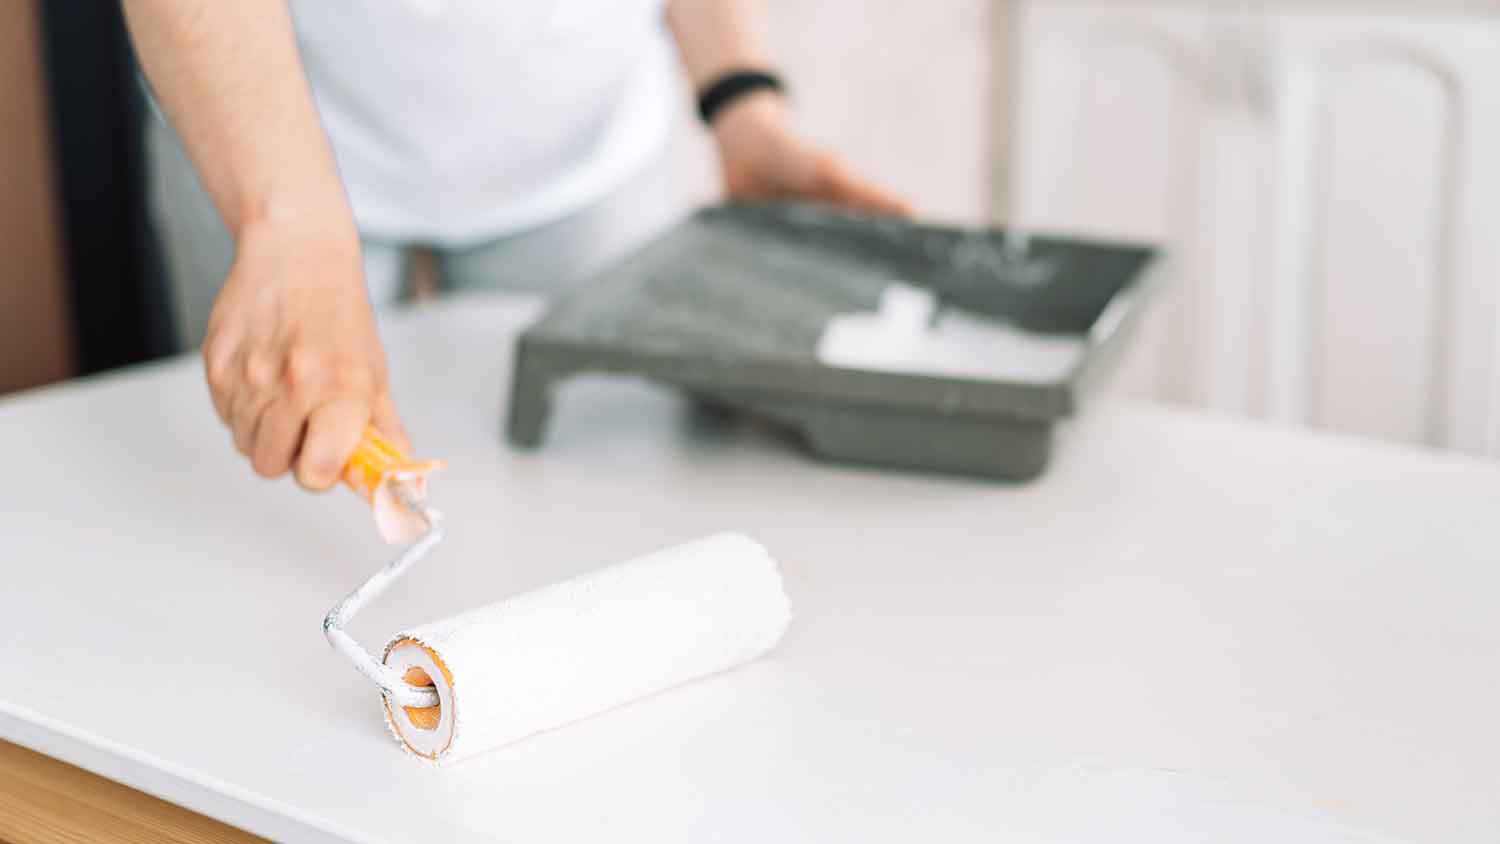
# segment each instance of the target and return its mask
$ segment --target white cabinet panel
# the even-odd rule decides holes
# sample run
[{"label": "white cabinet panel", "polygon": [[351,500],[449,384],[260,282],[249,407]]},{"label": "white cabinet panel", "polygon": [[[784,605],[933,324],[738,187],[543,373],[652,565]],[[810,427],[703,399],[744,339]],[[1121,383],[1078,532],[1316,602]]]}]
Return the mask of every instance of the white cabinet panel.
[{"label": "white cabinet panel", "polygon": [[1306,138],[1285,144],[1304,150],[1303,178],[1285,180],[1282,207],[1307,203],[1305,267],[1288,266],[1277,286],[1302,293],[1309,307],[1303,352],[1305,413],[1300,421],[1477,452],[1497,452],[1487,432],[1500,423],[1493,410],[1500,390],[1496,327],[1500,317],[1500,154],[1500,119],[1500,18],[1480,15],[1433,14],[1429,16],[1281,13],[1269,18],[1278,61],[1307,68],[1299,77],[1308,117],[1276,123],[1278,133],[1303,132]]},{"label": "white cabinet panel", "polygon": [[1441,341],[1449,335],[1447,252],[1453,104],[1443,81],[1426,68],[1410,62],[1361,57],[1328,72],[1319,147],[1318,182],[1312,198],[1318,243],[1311,296],[1316,332],[1312,348],[1310,387],[1315,400],[1311,422],[1336,428],[1412,441],[1435,440],[1445,399],[1442,393]]},{"label": "white cabinet panel", "polygon": [[1270,4],[1229,11],[1211,4],[1086,2],[1023,3],[1013,222],[1027,227],[1163,242],[1173,254],[1173,279],[1118,382],[1123,391],[1342,430],[1482,452],[1500,441],[1500,362],[1495,330],[1500,302],[1500,153],[1500,116],[1500,19],[1479,15],[1285,11]]},{"label": "white cabinet panel", "polygon": [[1020,44],[1023,65],[1017,150],[1023,164],[1016,175],[1020,199],[1016,213],[1030,226],[1141,239],[1161,239],[1173,230],[1174,194],[1183,189],[1182,162],[1196,158],[1196,125],[1202,107],[1198,71],[1203,65],[1202,16],[1193,12],[1115,13],[1047,6],[1023,10]]}]

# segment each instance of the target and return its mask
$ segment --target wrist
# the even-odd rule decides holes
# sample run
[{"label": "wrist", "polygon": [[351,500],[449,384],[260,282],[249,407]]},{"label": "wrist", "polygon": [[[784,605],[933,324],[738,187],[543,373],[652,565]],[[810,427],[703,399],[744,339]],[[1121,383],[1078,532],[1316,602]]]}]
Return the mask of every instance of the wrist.
[{"label": "wrist", "polygon": [[[326,271],[316,274],[316,280],[328,284],[347,282],[361,284],[363,276],[359,238],[351,220],[334,213],[317,214],[274,214],[247,219],[235,235],[236,252],[265,256],[276,256],[277,260],[322,267]],[[283,277],[308,278],[290,272]]]},{"label": "wrist", "polygon": [[245,238],[267,234],[300,235],[334,244],[352,245],[357,249],[358,235],[351,210],[344,198],[341,187],[335,187],[328,190],[262,195],[249,200],[242,204],[230,231],[237,242]]},{"label": "wrist", "polygon": [[785,87],[779,76],[767,70],[748,67],[739,67],[727,70],[711,78],[710,82],[699,87],[697,105],[700,118],[705,125],[712,127],[716,125],[723,113],[745,100],[755,98],[763,99],[765,94],[774,94],[778,100],[784,97]]},{"label": "wrist", "polygon": [[741,140],[763,134],[768,131],[781,131],[790,125],[790,113],[785,97],[779,92],[767,89],[743,95],[720,109],[711,125],[711,131],[720,148],[733,147]]}]

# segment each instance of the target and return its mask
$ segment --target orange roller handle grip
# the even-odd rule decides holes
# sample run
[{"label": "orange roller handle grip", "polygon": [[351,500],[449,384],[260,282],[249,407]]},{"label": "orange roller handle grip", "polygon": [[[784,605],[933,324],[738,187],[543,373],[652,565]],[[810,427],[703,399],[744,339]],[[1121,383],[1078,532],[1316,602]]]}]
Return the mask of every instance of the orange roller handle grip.
[{"label": "orange roller handle grip", "polygon": [[371,425],[367,425],[362,434],[361,440],[344,468],[340,480],[368,503],[380,486],[392,477],[399,474],[408,474],[420,477],[433,470],[443,467],[442,461],[415,461],[408,458],[398,447]]},{"label": "orange roller handle grip", "polygon": [[425,495],[425,478],[428,473],[445,465],[442,461],[409,459],[398,447],[371,425],[366,425],[360,441],[341,474],[341,481],[374,509],[379,531],[389,541],[401,541],[411,531],[399,526],[406,521],[401,513],[393,512],[395,497],[390,494],[388,485],[393,481],[399,481],[408,485],[420,495]]}]

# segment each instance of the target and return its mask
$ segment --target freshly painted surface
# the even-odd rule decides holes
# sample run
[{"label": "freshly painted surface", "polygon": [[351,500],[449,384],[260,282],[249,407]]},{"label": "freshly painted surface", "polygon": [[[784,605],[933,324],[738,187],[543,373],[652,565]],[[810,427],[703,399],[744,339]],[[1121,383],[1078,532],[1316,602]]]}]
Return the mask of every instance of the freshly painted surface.
[{"label": "freshly painted surface", "polygon": [[535,308],[472,298],[397,314],[386,324],[396,390],[420,453],[450,460],[431,488],[452,532],[440,553],[354,622],[352,633],[373,647],[399,629],[726,527],[757,537],[779,559],[797,619],[779,648],[761,661],[437,772],[411,763],[383,732],[379,700],[321,639],[321,614],[389,552],[371,532],[365,505],[344,491],[317,498],[253,477],[212,415],[197,362],[188,360],[0,400],[0,440],[9,444],[0,501],[7,561],[0,605],[9,635],[0,653],[0,735],[279,841],[651,840],[656,841],[1107,841],[1119,829],[1155,830],[1140,807],[1181,807],[1181,840],[1221,840],[1248,824],[1310,840],[1491,842],[1500,822],[1500,622],[1493,605],[1500,588],[1500,468],[1471,458],[1132,404],[1096,404],[1064,432],[1054,464],[1037,484],[1017,486],[819,465],[771,430],[702,412],[638,383],[584,379],[565,387],[547,449],[523,454],[501,444],[510,338]]}]

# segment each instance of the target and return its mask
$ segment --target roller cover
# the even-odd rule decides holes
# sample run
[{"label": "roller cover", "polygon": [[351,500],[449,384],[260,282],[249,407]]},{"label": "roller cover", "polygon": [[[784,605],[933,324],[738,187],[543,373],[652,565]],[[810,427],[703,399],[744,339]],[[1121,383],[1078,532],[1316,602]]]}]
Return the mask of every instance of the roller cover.
[{"label": "roller cover", "polygon": [[416,685],[433,681],[441,701],[438,707],[414,708],[386,705],[387,723],[407,750],[433,762],[449,763],[607,710],[649,694],[752,660],[776,646],[790,621],[790,606],[775,562],[761,545],[742,535],[724,533],[647,555],[398,634],[386,648],[385,662]]}]

